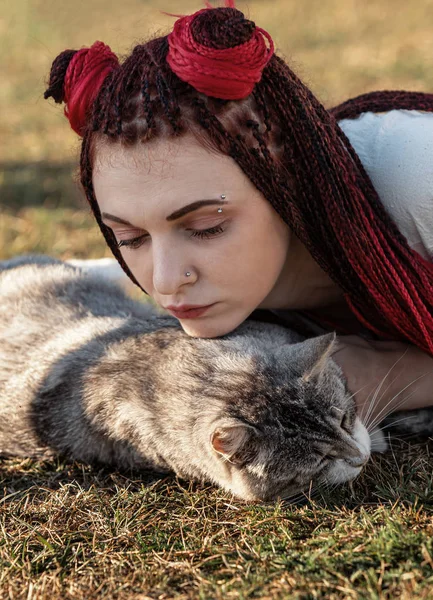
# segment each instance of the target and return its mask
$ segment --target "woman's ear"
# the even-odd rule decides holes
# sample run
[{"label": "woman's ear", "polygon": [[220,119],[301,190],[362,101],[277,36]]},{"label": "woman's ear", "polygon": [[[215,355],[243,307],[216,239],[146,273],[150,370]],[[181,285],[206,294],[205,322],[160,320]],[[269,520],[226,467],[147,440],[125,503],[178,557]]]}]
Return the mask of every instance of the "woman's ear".
[{"label": "woman's ear", "polygon": [[257,444],[259,437],[259,432],[256,428],[237,419],[226,419],[217,425],[210,436],[210,440],[213,450],[225,460],[233,464],[240,466],[252,459],[257,454]]}]

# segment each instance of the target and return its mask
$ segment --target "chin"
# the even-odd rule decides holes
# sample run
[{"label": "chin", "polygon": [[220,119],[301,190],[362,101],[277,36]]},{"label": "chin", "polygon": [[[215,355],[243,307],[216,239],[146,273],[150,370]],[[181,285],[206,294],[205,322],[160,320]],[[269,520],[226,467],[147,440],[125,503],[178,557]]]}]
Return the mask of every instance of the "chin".
[{"label": "chin", "polygon": [[184,331],[188,336],[196,338],[214,338],[223,336],[230,333],[238,327],[243,321],[226,323],[211,319],[206,322],[206,318],[199,319],[181,320],[179,321]]}]

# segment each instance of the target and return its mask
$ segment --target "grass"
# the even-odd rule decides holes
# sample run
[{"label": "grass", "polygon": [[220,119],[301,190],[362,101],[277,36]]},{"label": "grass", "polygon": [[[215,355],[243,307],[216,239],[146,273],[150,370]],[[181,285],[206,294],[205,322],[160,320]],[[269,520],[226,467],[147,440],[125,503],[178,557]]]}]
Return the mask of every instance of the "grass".
[{"label": "grass", "polygon": [[214,488],[170,478],[155,481],[151,475],[112,473],[76,463],[33,463],[27,460],[7,460],[2,465],[3,496],[0,500],[0,587],[4,598],[43,598],[58,599],[97,598],[141,599],[195,598],[330,599],[401,599],[431,598],[433,579],[433,513],[431,473],[433,464],[432,444],[420,446],[399,441],[397,450],[385,457],[375,457],[351,489],[347,486],[328,496],[310,499],[303,506],[245,504]]},{"label": "grass", "polygon": [[[59,106],[43,99],[44,88],[53,58],[64,49],[88,46],[99,38],[121,56],[127,53],[133,44],[154,34],[166,32],[174,20],[160,12],[191,12],[202,7],[201,0],[125,0],[108,3],[104,0],[76,0],[72,3],[49,0],[0,0],[0,48],[4,57],[0,64],[0,140],[0,163],[41,161],[46,160],[58,164],[75,159],[78,151],[77,137],[69,128]],[[238,6],[271,33],[279,53],[308,84],[327,106],[372,89],[408,89],[426,91],[433,89],[433,38],[431,31],[433,4],[430,0],[409,3],[405,0],[325,0],[307,0],[300,2],[293,0],[238,0]]]},{"label": "grass", "polygon": [[94,226],[93,218],[88,211],[65,207],[54,210],[46,207],[29,207],[21,208],[18,212],[3,209],[0,213],[0,222],[1,258],[5,259],[18,255],[30,253],[48,254],[65,260],[69,258],[96,258],[111,255],[97,227]]},{"label": "grass", "polygon": [[[307,600],[390,599],[416,600],[433,598],[433,442],[395,442],[387,455],[374,457],[352,489],[347,486],[321,497],[306,499],[305,505],[247,505],[215,488],[170,478],[158,480],[149,474],[111,472],[76,463],[9,460],[0,462],[0,600],[86,600],[96,598],[135,600],[260,598]],[[67,47],[78,48],[100,38],[122,55],[135,41],[168,27],[173,20],[157,11],[188,12],[201,7],[199,0],[124,0],[120,3],[108,3],[104,0],[77,0],[72,4],[49,0],[0,0],[0,114],[0,259],[31,252],[47,253],[61,258],[109,256],[104,243],[83,202],[74,173],[80,146],[57,105],[43,100],[44,83],[54,56]],[[247,4],[239,0],[239,5],[274,36],[279,51],[327,106],[371,89],[433,90],[432,1],[380,0],[304,0],[253,0]]]}]

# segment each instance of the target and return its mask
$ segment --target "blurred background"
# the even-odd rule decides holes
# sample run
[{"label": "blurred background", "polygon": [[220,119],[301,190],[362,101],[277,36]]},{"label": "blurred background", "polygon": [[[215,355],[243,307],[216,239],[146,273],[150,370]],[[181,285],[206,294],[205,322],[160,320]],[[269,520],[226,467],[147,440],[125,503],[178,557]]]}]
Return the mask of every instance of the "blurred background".
[{"label": "blurred background", "polygon": [[[43,95],[52,61],[64,49],[91,45],[96,40],[102,40],[121,56],[126,55],[136,43],[153,35],[167,33],[175,19],[160,11],[188,14],[203,7],[201,0],[122,0],[116,3],[105,0],[76,0],[70,3],[59,0],[0,0],[0,226],[0,259],[28,252],[47,253],[61,258],[110,256],[99,232],[95,226],[84,202],[77,181],[79,141],[63,115],[63,109],[52,100],[44,101]],[[382,89],[406,89],[433,92],[433,0],[418,0],[412,3],[404,0],[266,0],[245,2],[238,0],[237,7],[273,36],[278,52],[327,107],[364,92]]]}]

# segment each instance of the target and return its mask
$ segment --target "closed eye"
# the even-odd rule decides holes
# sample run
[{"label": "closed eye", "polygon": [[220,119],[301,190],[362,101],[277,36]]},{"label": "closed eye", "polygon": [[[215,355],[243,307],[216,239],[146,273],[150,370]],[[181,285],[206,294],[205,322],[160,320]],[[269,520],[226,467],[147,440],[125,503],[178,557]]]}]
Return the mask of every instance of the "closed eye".
[{"label": "closed eye", "polygon": [[[190,238],[208,239],[224,232],[224,228],[221,223],[220,225],[209,228],[203,230],[199,230],[195,229],[187,230],[190,234]],[[119,248],[123,247],[127,247],[133,249],[137,249],[141,247],[146,241],[150,236],[146,233],[133,238],[120,240],[116,243]]]},{"label": "closed eye", "polygon": [[148,236],[148,234],[143,234],[134,238],[119,240],[117,243],[118,248],[124,247],[128,247],[134,249],[136,249],[140,247],[145,241],[145,240]]}]

